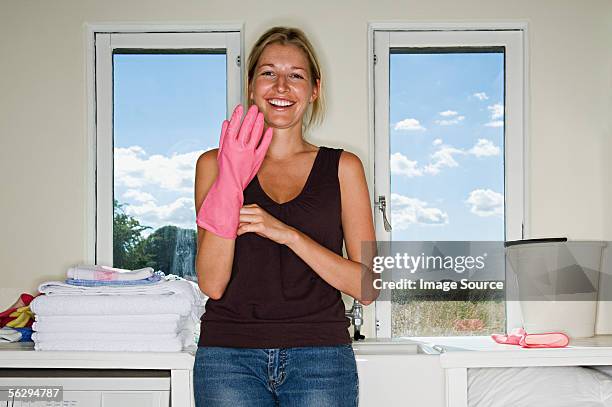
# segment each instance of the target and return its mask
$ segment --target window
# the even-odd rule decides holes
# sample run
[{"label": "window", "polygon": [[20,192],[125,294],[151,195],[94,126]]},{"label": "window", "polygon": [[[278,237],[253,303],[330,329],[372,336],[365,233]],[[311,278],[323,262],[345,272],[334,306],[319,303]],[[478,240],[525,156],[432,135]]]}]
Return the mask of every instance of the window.
[{"label": "window", "polygon": [[119,33],[95,32],[95,168],[91,180],[94,209],[89,210],[96,228],[92,232],[93,262],[128,269],[135,269],[148,266],[195,281],[195,257],[197,236],[193,193],[196,160],[204,151],[218,147],[220,127],[229,110],[241,101],[240,34],[237,30],[221,32],[158,32],[152,33],[130,32]]},{"label": "window", "polygon": [[[523,30],[402,30],[372,29],[375,60],[373,72],[374,158],[374,183],[376,236],[378,241],[499,241],[520,239],[523,235],[523,179],[524,95]],[[392,292],[391,300],[376,301],[377,337],[396,337],[484,335],[505,330],[507,318],[515,319],[516,315],[503,300],[469,301],[420,301],[411,297],[408,290]],[[386,215],[391,227],[384,228],[381,200],[386,202]]]}]

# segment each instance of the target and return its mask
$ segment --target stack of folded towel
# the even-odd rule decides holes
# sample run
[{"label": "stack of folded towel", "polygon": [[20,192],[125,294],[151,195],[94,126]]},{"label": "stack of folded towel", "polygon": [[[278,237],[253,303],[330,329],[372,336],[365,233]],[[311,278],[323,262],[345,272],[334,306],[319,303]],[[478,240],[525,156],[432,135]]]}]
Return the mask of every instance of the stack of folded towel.
[{"label": "stack of folded towel", "polygon": [[35,315],[32,338],[35,344],[35,350],[139,351],[155,351],[168,352],[188,350],[193,351],[197,349],[196,340],[199,333],[199,324],[206,298],[196,284],[178,276],[155,272],[150,268],[131,271],[96,265],[90,266],[85,265],[69,269],[65,281],[50,281],[42,283],[38,289],[42,294],[30,302],[30,308]]}]

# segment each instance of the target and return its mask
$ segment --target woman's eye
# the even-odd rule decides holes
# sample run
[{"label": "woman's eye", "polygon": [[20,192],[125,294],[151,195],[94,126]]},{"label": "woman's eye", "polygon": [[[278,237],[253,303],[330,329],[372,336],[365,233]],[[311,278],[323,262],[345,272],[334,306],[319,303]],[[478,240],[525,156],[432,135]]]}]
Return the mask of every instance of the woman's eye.
[{"label": "woman's eye", "polygon": [[303,77],[302,76],[298,74],[294,74],[294,78],[295,77],[299,79],[303,79]]},{"label": "woman's eye", "polygon": [[266,71],[261,74],[262,75],[266,75],[270,74],[273,75],[273,72],[270,71]]}]

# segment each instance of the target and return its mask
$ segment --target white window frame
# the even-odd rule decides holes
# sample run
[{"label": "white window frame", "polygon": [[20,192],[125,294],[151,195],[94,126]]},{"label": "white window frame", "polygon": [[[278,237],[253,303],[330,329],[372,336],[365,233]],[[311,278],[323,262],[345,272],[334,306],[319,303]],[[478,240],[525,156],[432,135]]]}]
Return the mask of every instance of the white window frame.
[{"label": "white window frame", "polygon": [[[390,202],[389,134],[389,58],[390,48],[415,47],[498,46],[504,46],[506,54],[506,73],[504,111],[505,135],[504,143],[505,161],[505,198],[506,240],[517,240],[529,237],[529,227],[526,194],[528,183],[525,165],[528,161],[527,137],[528,133],[528,59],[527,22],[486,24],[478,23],[404,23],[370,23],[368,31],[369,88],[370,140],[369,150],[370,178],[374,180],[372,202],[378,202],[378,197],[383,196]],[[377,338],[391,338],[391,301],[375,301],[376,334]],[[506,301],[507,329],[521,325],[520,307],[517,301]],[[378,206],[374,205],[374,216],[377,241],[390,241],[391,233],[385,230],[381,213]]]},{"label": "white window frame", "polygon": [[88,114],[88,167],[86,183],[87,188],[85,253],[87,263],[113,266],[113,93],[113,49],[211,49],[224,51],[227,56],[227,109],[228,113],[237,103],[244,103],[243,90],[243,68],[240,60],[244,50],[243,35],[243,23],[216,25],[205,24],[196,26],[102,24],[85,24]]}]

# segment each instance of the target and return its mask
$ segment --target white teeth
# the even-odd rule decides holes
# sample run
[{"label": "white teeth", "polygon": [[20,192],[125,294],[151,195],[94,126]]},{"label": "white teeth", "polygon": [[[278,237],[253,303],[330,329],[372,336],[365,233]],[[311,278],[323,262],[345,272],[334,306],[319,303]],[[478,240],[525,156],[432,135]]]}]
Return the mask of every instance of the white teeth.
[{"label": "white teeth", "polygon": [[273,105],[281,107],[289,106],[294,104],[294,102],[285,101],[283,100],[273,99],[269,101],[272,105]]}]

